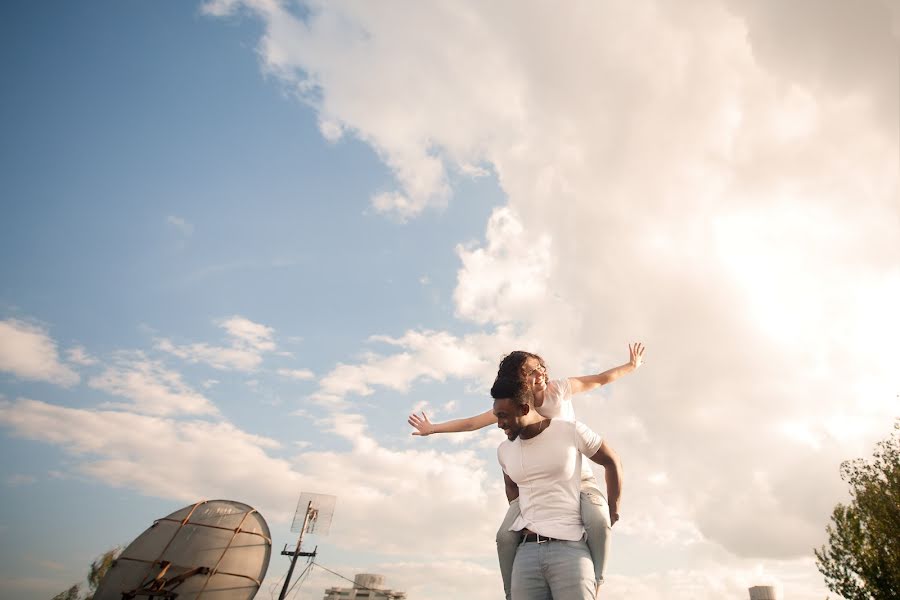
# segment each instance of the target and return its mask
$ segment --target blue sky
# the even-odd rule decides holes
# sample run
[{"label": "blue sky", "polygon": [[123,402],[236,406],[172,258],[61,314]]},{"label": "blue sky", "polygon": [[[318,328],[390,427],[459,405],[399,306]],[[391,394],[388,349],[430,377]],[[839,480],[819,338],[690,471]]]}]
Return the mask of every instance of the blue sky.
[{"label": "blue sky", "polygon": [[[289,517],[300,491],[339,495],[332,536],[320,541],[322,563],[343,573],[380,572],[412,598],[496,597],[500,585],[491,546],[505,506],[494,451],[499,431],[413,439],[404,418],[414,409],[444,420],[482,412],[495,365],[505,352],[521,347],[543,353],[556,376],[597,372],[627,360],[627,343],[639,338],[648,345],[648,363],[636,374],[575,403],[580,418],[615,442],[629,477],[609,598],[714,597],[743,594],[748,585],[772,583],[797,599],[826,593],[810,557],[834,504],[846,496],[836,468],[842,459],[867,453],[898,415],[894,348],[898,322],[898,165],[896,60],[900,12],[883,0],[870,0],[851,17],[835,2],[817,13],[764,2],[752,9],[721,0],[675,15],[663,3],[579,5],[548,13],[539,5],[500,8],[470,4],[373,5],[218,0],[212,2],[4,4],[0,9],[4,90],[0,96],[0,278],[0,502],[0,595],[45,599],[82,578],[91,559],[111,546],[125,544],[156,519],[202,497],[226,497],[258,507],[268,519],[276,551],[289,540]],[[303,588],[301,598],[314,598],[341,581],[320,571]],[[277,581],[287,563],[274,555],[267,582]],[[798,47],[790,40],[801,26],[810,36]],[[622,38],[615,22],[639,35]]]},{"label": "blue sky", "polygon": [[[318,372],[361,351],[369,335],[421,322],[440,327],[454,320],[448,296],[454,283],[455,242],[479,237],[484,220],[501,196],[491,179],[461,183],[461,201],[407,229],[368,210],[368,193],[391,185],[392,175],[369,147],[352,139],[330,144],[318,132],[313,111],[290,98],[279,82],[261,75],[253,49],[259,27],[251,22],[223,24],[202,16],[197,4],[125,5],[113,2],[51,8],[34,4],[4,5],[4,72],[10,82],[0,116],[7,143],[3,145],[2,298],[4,317],[37,323],[64,346],[81,346],[104,358],[122,349],[146,347],[160,333],[190,340],[218,337],[214,320],[234,314],[263,315],[293,355],[275,360],[285,368],[306,368]],[[3,480],[36,482],[7,485],[1,491],[9,515],[3,524],[5,576],[40,570],[39,560],[53,561],[74,583],[94,555],[109,546],[126,543],[154,518],[177,508],[176,503],[74,477],[47,478],[47,471],[66,471],[66,455],[46,444],[3,435]],[[225,381],[215,393],[217,407],[246,430],[286,440],[317,438],[319,434],[299,419],[285,417],[313,383],[267,380],[249,390],[240,377]],[[70,406],[91,406],[109,398],[84,386],[65,390],[4,375],[3,397],[38,397]],[[392,416],[379,421],[404,436],[406,404],[392,403]],[[209,369],[187,367],[193,378],[211,377]],[[60,572],[43,570],[58,581]]]}]

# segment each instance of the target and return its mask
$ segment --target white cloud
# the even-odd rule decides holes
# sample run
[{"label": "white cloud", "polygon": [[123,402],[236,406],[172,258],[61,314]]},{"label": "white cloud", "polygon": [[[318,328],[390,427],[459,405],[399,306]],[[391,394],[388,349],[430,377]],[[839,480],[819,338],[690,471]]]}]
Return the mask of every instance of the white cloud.
[{"label": "white cloud", "polygon": [[456,248],[462,263],[454,296],[458,316],[480,323],[504,323],[520,321],[546,302],[550,291],[548,287],[552,266],[551,238],[546,234],[539,234],[535,237],[528,234],[513,211],[508,208],[501,208],[494,211],[488,223],[486,235],[487,247],[468,247],[461,245]]},{"label": "white cloud", "polygon": [[[243,8],[261,17],[266,31],[259,47],[265,66],[310,100],[322,119],[370,144],[395,172],[400,190],[383,192],[381,207],[407,218],[446,201],[446,173],[473,164],[490,167],[510,202],[493,213],[483,241],[458,248],[462,265],[454,298],[459,317],[495,329],[478,338],[422,331],[401,338],[394,353],[364,355],[357,364],[341,364],[320,381],[319,400],[369,394],[378,386],[405,392],[418,381],[491,377],[495,357],[516,347],[532,348],[547,356],[558,375],[613,366],[626,342],[643,338],[651,358],[643,371],[601,395],[605,401],[578,401],[579,416],[605,433],[622,455],[630,473],[666,473],[669,483],[636,477],[627,489],[636,538],[650,542],[653,528],[673,540],[687,538],[729,549],[709,563],[720,566],[722,577],[689,566],[625,581],[635,597],[745,594],[745,580],[728,575],[753,558],[803,557],[821,540],[830,507],[844,496],[836,467],[842,458],[865,455],[896,414],[897,376],[893,344],[900,335],[900,268],[898,145],[897,8],[880,0],[864,1],[850,8],[840,0],[746,3],[712,0],[675,7],[665,2],[516,3],[515,8],[491,3],[388,5],[312,3],[303,21],[271,1],[209,2],[208,11],[221,15]],[[483,363],[453,370],[427,358],[429,350],[412,339],[439,340]],[[656,502],[663,486],[667,510]]]},{"label": "white cloud", "polygon": [[315,374],[309,369],[278,369],[277,373],[282,376],[288,378],[302,381],[305,380],[310,380],[315,378]]},{"label": "white cloud", "polygon": [[237,342],[259,351],[271,351],[275,349],[275,345],[273,339],[274,329],[239,316],[233,316],[223,320],[218,324],[225,329],[229,335],[233,337]]},{"label": "white cloud", "polygon": [[[110,485],[133,489],[149,495],[191,503],[202,497],[232,497],[253,505],[265,515],[270,524],[288,522],[300,490],[339,494],[338,503],[328,542],[340,549],[377,548],[383,554],[410,558],[396,560],[383,557],[377,564],[339,565],[325,560],[327,566],[351,576],[355,572],[383,572],[392,587],[438,600],[466,597],[481,600],[497,597],[500,584],[493,553],[493,533],[506,507],[494,464],[488,465],[470,451],[439,452],[429,449],[390,449],[372,439],[361,416],[344,415],[331,421],[328,429],[350,445],[346,451],[311,451],[304,446],[294,462],[269,455],[281,446],[272,439],[244,432],[230,424],[196,420],[182,421],[116,411],[71,409],[28,399],[0,403],[0,422],[17,436],[52,443],[71,457],[70,471]],[[790,591],[792,597],[810,600],[820,591],[811,561],[738,560],[731,566],[722,566],[724,553],[716,544],[695,540],[655,538],[653,545],[617,525],[615,565],[629,554],[687,554],[694,558],[695,569],[655,569],[645,567],[626,577],[614,569],[606,591],[611,598],[730,597],[750,585],[775,583]],[[678,517],[677,511],[656,510],[662,520]],[[320,573],[313,588],[320,597],[324,575]],[[419,569],[434,568],[433,576],[418,577]],[[666,507],[666,497],[659,497],[659,505]]]},{"label": "white cloud", "polygon": [[21,437],[48,442],[60,447],[77,460],[77,471],[110,485],[132,488],[153,496],[189,501],[225,493],[241,497],[250,489],[258,489],[257,495],[269,503],[280,485],[288,487],[295,478],[287,462],[268,457],[266,451],[279,447],[274,440],[246,433],[227,423],[199,420],[181,421],[120,411],[71,409],[33,400],[21,399],[13,403],[0,403],[0,421]]},{"label": "white cloud", "polygon": [[[113,486],[127,487],[149,495],[188,502],[200,497],[235,497],[258,508],[271,520],[288,520],[300,490],[339,494],[339,512],[330,532],[330,541],[346,548],[377,547],[383,552],[396,555],[414,555],[426,552],[431,556],[492,559],[493,533],[506,508],[498,476],[470,450],[442,453],[427,449],[389,449],[372,439],[361,416],[344,415],[329,422],[328,429],[351,446],[347,451],[312,451],[303,444],[294,462],[269,455],[280,447],[274,440],[245,432],[228,423],[199,420],[178,420],[118,411],[72,409],[32,400],[0,403],[0,422],[18,436],[55,444],[74,460],[73,471]],[[439,549],[433,546],[432,539],[442,539]],[[407,507],[420,507],[411,514]]]},{"label": "white cloud", "polygon": [[29,485],[34,483],[38,480],[34,476],[30,475],[22,474],[14,474],[7,477],[6,482],[8,486],[12,486]]},{"label": "white cloud", "polygon": [[195,343],[180,345],[174,344],[170,339],[160,338],[155,345],[157,349],[174,355],[191,363],[205,363],[218,370],[225,370],[234,369],[242,371],[253,371],[262,363],[262,357],[260,353],[252,349],[237,347],[231,347],[215,346],[204,343]]},{"label": "white cloud", "polygon": [[160,363],[147,358],[141,353],[120,355],[116,365],[108,367],[102,373],[88,380],[89,387],[105,391],[110,394],[128,399],[129,403],[107,403],[106,406],[134,410],[143,414],[163,416],[181,414],[204,415],[215,415],[219,412],[208,399],[183,382],[180,375],[176,372],[168,369]]},{"label": "white cloud", "polygon": [[83,346],[75,346],[67,350],[66,353],[67,360],[72,363],[82,366],[91,366],[97,364],[97,359],[90,355]]},{"label": "white cloud", "polygon": [[629,598],[639,598],[643,600],[663,600],[674,598],[705,600],[716,600],[722,598],[749,598],[749,587],[760,585],[775,586],[779,598],[789,598],[799,600],[820,600],[825,592],[819,581],[820,577],[811,560],[773,561],[765,563],[742,562],[732,567],[723,567],[712,562],[705,562],[701,568],[662,570],[638,577],[612,574],[604,586],[604,597],[613,600],[623,600]]},{"label": "white cloud", "polygon": [[0,320],[0,370],[9,372],[22,379],[43,381],[67,387],[77,384],[80,379],[78,374],[60,361],[56,343],[42,327],[14,319]]},{"label": "white cloud", "polygon": [[178,216],[170,215],[166,217],[166,222],[180,232],[183,236],[190,236],[193,232],[194,226],[183,218]]},{"label": "white cloud", "polygon": [[502,335],[492,336],[477,334],[459,338],[447,332],[437,331],[411,331],[398,338],[387,336],[373,336],[369,342],[377,342],[401,348],[403,352],[387,355],[367,353],[360,364],[340,364],[319,380],[319,388],[312,398],[324,404],[339,403],[348,395],[366,396],[374,392],[373,385],[405,393],[415,381],[445,381],[447,377],[470,378],[483,375],[488,377],[501,356],[498,346],[506,337]]},{"label": "white cloud", "polygon": [[204,343],[195,343],[178,345],[166,338],[158,339],[156,343],[157,349],[170,353],[191,363],[205,363],[216,369],[223,370],[233,369],[248,372],[256,370],[263,361],[263,354],[274,351],[276,347],[273,337],[274,329],[239,316],[233,316],[217,323],[231,339],[230,346],[217,346]]}]

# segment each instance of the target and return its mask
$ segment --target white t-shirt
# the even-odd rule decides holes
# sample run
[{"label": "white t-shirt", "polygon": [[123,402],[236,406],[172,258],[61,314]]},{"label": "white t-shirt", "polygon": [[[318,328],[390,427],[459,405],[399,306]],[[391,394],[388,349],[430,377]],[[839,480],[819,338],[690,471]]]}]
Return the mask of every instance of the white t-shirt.
[{"label": "white t-shirt", "polygon": [[[574,407],[568,378],[549,381],[545,390],[543,404],[535,409],[542,417],[553,419],[562,419],[568,421],[575,421]],[[584,461],[582,465],[582,479],[586,488],[591,492],[600,493],[596,478],[588,461]]]},{"label": "white t-shirt", "polygon": [[546,418],[574,421],[575,417],[571,391],[568,378],[549,381],[544,392],[544,399],[542,405],[536,408],[537,412]]},{"label": "white t-shirt", "polygon": [[580,509],[581,474],[584,456],[594,456],[602,444],[602,438],[580,422],[556,419],[550,421],[547,427],[535,437],[528,439],[504,440],[498,448],[498,460],[505,474],[518,485],[520,516],[509,529],[517,531],[525,528],[545,536],[574,541],[580,540],[584,533]]}]

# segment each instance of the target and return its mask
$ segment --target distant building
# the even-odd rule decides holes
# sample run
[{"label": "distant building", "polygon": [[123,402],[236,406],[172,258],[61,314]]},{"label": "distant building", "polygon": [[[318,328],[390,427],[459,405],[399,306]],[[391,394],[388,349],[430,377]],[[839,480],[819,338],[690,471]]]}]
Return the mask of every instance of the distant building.
[{"label": "distant building", "polygon": [[778,600],[775,586],[754,586],[749,588],[750,600]]},{"label": "distant building", "polygon": [[323,600],[406,600],[406,592],[388,590],[384,588],[384,576],[376,574],[357,574],[354,578],[353,588],[339,588],[335,587],[326,589]]}]

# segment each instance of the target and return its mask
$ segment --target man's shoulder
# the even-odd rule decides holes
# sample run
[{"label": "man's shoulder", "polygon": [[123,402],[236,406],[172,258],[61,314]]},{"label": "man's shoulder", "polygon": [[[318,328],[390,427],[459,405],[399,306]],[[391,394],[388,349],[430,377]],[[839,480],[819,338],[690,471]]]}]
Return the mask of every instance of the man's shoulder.
[{"label": "man's shoulder", "polygon": [[499,455],[503,453],[510,450],[518,441],[518,439],[513,441],[506,439],[501,442],[498,446],[497,450]]},{"label": "man's shoulder", "polygon": [[593,430],[582,422],[559,418],[556,418],[551,421],[556,437],[578,439],[586,436],[597,435]]},{"label": "man's shoulder", "polygon": [[552,419],[551,420],[551,425],[556,429],[560,431],[573,431],[577,428],[578,421],[574,421],[557,417]]}]

